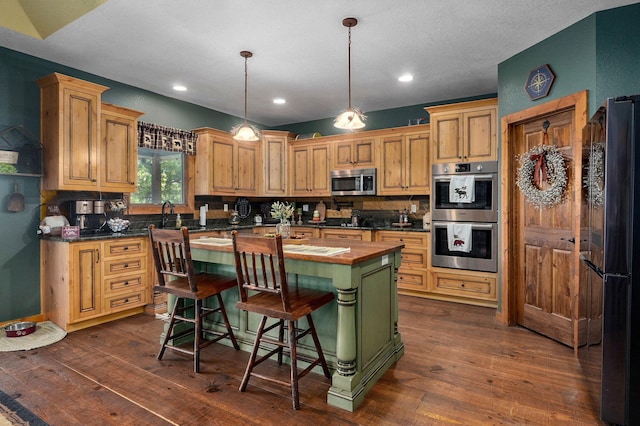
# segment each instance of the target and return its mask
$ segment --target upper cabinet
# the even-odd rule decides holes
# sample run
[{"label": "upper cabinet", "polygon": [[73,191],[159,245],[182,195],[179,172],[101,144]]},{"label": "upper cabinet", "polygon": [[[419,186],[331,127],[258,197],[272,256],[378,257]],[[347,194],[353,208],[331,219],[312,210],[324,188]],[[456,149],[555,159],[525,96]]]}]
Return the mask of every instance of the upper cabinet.
[{"label": "upper cabinet", "polygon": [[332,170],[339,169],[350,169],[371,168],[375,167],[375,139],[373,136],[367,137],[359,137],[355,139],[344,136],[333,142]]},{"label": "upper cabinet", "polygon": [[430,116],[432,143],[432,163],[438,163],[487,161],[497,160],[497,110],[498,102],[496,98],[424,108],[429,112]]},{"label": "upper cabinet", "polygon": [[296,142],[290,144],[289,155],[289,195],[294,196],[329,196],[331,193],[330,182],[330,145],[326,142],[306,142],[302,143]]},{"label": "upper cabinet", "polygon": [[258,195],[258,189],[260,181],[261,159],[260,152],[261,146],[260,142],[242,142],[233,140],[230,133],[210,128],[202,128],[194,130],[198,134],[196,164],[195,195],[225,195],[254,196]]},{"label": "upper cabinet", "polygon": [[109,192],[137,192],[137,119],[144,113],[119,106],[102,103],[101,122],[101,130],[100,189]]},{"label": "upper cabinet", "polygon": [[429,125],[421,125],[420,129],[400,128],[395,128],[388,134],[381,135],[379,139],[380,155],[378,178],[378,195],[418,195],[430,193]]},{"label": "upper cabinet", "polygon": [[283,196],[287,195],[287,153],[289,141],[293,140],[294,134],[282,131],[263,131],[262,151],[263,159],[263,186],[261,195]]},{"label": "upper cabinet", "polygon": [[100,190],[98,163],[101,159],[100,125],[101,103],[101,94],[109,88],[60,74],[55,73],[38,80],[41,91],[41,138],[44,148],[44,165],[43,190]]}]

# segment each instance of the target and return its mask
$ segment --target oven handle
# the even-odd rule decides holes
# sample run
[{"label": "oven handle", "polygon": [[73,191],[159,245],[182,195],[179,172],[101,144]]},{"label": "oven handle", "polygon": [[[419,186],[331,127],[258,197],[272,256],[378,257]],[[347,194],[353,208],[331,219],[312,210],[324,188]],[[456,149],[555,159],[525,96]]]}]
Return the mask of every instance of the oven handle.
[{"label": "oven handle", "polygon": [[[496,223],[490,223],[486,224],[480,223],[471,223],[472,230],[473,229],[492,229],[495,224]],[[456,222],[434,222],[433,221],[432,226],[442,226],[446,227],[447,223],[458,223]]]},{"label": "oven handle", "polygon": [[[486,175],[472,175],[477,179],[482,179],[489,180],[493,179],[494,175],[488,174],[484,174]],[[434,176],[434,181],[450,181],[452,176]]]}]

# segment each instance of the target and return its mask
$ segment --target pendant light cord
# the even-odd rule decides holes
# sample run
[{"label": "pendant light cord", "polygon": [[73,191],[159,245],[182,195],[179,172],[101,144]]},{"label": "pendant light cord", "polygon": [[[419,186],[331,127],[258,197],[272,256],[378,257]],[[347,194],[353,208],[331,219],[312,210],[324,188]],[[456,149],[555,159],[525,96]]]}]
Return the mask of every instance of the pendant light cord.
[{"label": "pendant light cord", "polygon": [[245,68],[244,66],[245,79],[244,83],[245,87],[244,94],[244,118],[246,123],[247,121],[247,101],[248,73],[247,58],[245,55]]},{"label": "pendant light cord", "polygon": [[348,104],[348,108],[350,109],[352,108],[351,93],[351,27],[349,27],[348,32],[348,97],[349,95]]}]

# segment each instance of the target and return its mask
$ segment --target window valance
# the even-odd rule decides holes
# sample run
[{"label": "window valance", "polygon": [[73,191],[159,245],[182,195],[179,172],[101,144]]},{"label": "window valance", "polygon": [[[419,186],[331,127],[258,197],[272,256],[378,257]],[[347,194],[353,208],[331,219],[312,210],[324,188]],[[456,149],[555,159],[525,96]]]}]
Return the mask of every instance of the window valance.
[{"label": "window valance", "polygon": [[190,155],[196,155],[196,143],[198,135],[194,132],[138,121],[138,146],[146,148],[163,150],[175,152],[181,152]]}]

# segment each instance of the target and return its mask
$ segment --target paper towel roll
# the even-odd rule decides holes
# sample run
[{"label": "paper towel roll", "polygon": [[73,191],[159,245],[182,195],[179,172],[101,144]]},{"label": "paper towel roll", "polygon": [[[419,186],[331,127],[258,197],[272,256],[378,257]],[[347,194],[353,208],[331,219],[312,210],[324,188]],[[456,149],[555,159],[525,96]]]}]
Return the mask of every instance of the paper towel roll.
[{"label": "paper towel roll", "polygon": [[201,206],[200,208],[199,225],[202,226],[206,226],[206,213],[207,209],[206,206]]}]

